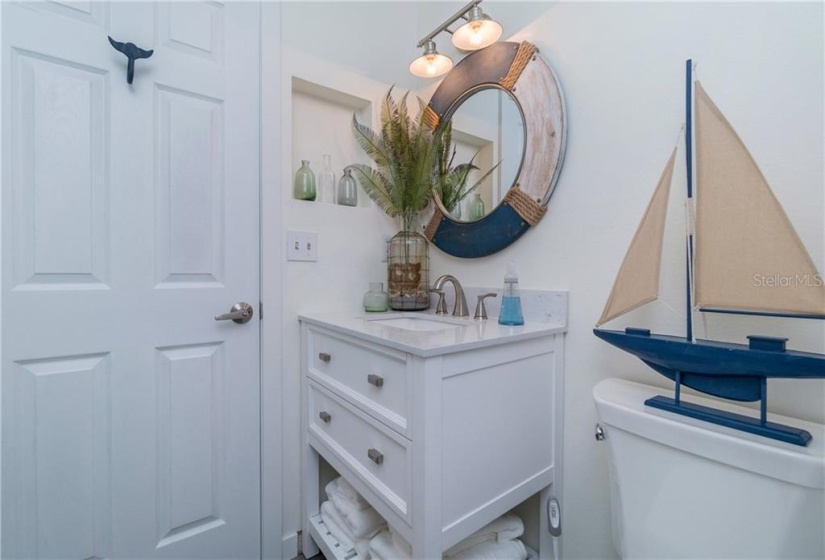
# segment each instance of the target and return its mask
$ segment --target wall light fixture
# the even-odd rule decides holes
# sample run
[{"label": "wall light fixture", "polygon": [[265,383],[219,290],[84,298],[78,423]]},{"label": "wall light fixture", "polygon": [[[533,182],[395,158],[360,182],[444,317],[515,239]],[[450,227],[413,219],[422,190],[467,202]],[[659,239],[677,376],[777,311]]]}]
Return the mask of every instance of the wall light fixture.
[{"label": "wall light fixture", "polygon": [[[438,77],[448,72],[453,66],[452,60],[447,56],[438,53],[433,38],[441,32],[446,31],[452,35],[452,42],[455,47],[461,50],[468,51],[481,49],[497,41],[502,33],[502,26],[483,12],[478,5],[484,0],[473,0],[466,5],[426,36],[419,41],[417,48],[424,48],[424,54],[412,61],[409,68],[412,74],[420,77],[431,78]],[[454,32],[448,27],[460,19],[467,21]]]}]

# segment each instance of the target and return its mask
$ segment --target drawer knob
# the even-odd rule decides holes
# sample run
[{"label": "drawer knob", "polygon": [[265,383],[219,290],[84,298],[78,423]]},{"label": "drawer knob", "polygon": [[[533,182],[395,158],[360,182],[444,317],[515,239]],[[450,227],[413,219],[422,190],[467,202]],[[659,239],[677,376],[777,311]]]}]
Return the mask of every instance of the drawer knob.
[{"label": "drawer knob", "polygon": [[384,385],[384,381],[383,377],[373,374],[369,374],[367,379],[369,384],[373,385],[376,387],[380,388]]},{"label": "drawer knob", "polygon": [[331,356],[329,353],[321,352],[318,356],[321,361],[327,363],[331,362]]},{"label": "drawer knob", "polygon": [[384,459],[383,454],[372,448],[368,450],[368,458],[378,465],[382,465]]},{"label": "drawer knob", "polygon": [[325,423],[329,423],[331,420],[331,415],[327,412],[322,410],[319,414],[320,419]]}]

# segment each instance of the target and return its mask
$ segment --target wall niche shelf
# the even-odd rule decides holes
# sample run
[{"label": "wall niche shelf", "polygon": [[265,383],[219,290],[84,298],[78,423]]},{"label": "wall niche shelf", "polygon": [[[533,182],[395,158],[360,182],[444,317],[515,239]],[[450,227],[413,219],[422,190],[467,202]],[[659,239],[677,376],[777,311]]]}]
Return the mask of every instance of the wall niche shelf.
[{"label": "wall niche shelf", "polygon": [[[292,131],[291,138],[290,179],[287,185],[291,199],[292,180],[302,160],[308,160],[317,180],[323,168],[323,154],[331,154],[332,169],[335,175],[335,189],[346,165],[366,161],[352,134],[351,125],[353,114],[362,122],[372,122],[373,100],[327,85],[293,75],[291,81],[291,117]],[[338,206],[346,211],[355,208],[370,208],[371,202],[358,185],[358,203],[356,207]],[[305,209],[308,204],[331,206],[339,205],[321,202],[294,201],[295,205]]]}]

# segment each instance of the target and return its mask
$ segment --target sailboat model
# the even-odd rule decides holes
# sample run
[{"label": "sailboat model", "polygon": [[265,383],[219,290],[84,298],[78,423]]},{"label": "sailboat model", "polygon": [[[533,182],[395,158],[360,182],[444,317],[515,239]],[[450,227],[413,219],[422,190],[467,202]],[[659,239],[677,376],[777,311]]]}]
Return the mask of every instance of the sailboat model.
[{"label": "sailboat model", "polygon": [[[749,345],[707,340],[693,340],[692,311],[825,319],[825,285],[788,218],[744,144],[697,80],[694,86],[697,188],[695,200],[692,187],[691,60],[687,64],[687,111],[686,142],[688,215],[686,300],[687,304],[686,337],[652,334],[648,329],[628,328],[623,331],[605,330],[597,327],[657,298],[667,205],[676,152],[672,153],[622,264],[594,334],[609,343],[636,356],[659,373],[675,381],[675,398],[657,396],[647,400],[646,405],[724,426],[803,446],[812,440],[808,431],[767,421],[767,378],[825,378],[825,355],[785,349],[786,338],[749,336]],[[681,384],[714,396],[740,401],[762,401],[759,419],[681,401]]]}]

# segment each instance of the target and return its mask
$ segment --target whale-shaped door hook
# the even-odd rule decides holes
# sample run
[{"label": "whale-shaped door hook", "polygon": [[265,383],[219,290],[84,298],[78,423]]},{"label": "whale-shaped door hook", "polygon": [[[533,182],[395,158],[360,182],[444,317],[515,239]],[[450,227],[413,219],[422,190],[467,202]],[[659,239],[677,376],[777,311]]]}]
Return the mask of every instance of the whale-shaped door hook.
[{"label": "whale-shaped door hook", "polygon": [[151,57],[153,53],[153,50],[145,50],[138,47],[134,44],[130,42],[124,43],[113,40],[109,35],[108,39],[113,48],[122,53],[128,58],[127,75],[127,83],[132,85],[134,74],[134,61],[137,59],[143,59]]}]

